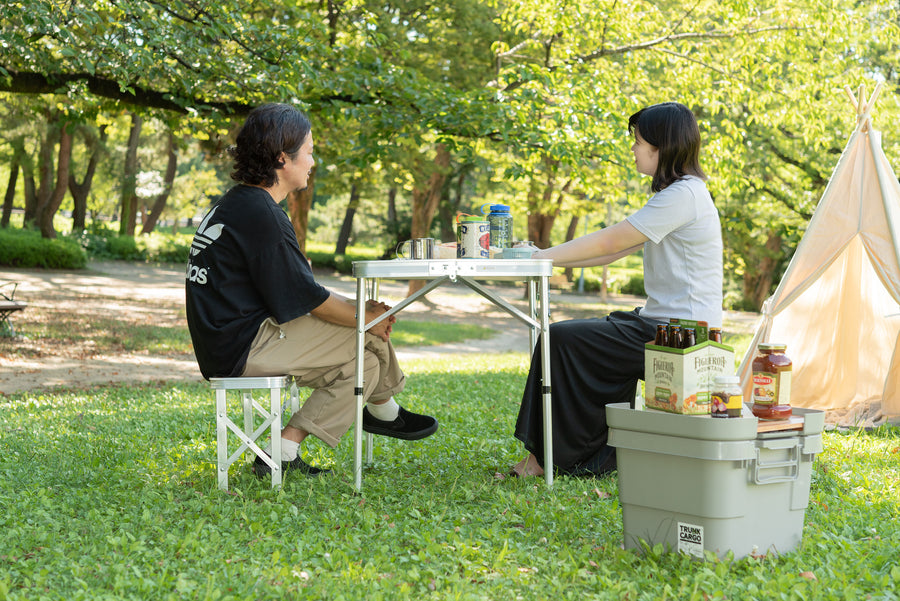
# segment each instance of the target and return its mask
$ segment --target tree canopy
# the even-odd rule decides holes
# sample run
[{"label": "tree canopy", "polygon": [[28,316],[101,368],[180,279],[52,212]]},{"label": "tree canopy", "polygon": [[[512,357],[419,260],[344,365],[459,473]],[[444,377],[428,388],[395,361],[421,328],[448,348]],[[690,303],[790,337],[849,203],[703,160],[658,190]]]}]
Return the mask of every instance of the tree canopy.
[{"label": "tree canopy", "polygon": [[[555,217],[605,213],[606,201],[626,209],[640,204],[648,193],[633,170],[625,124],[629,115],[644,105],[667,100],[681,100],[698,115],[705,141],[703,160],[726,231],[726,253],[738,293],[757,305],[769,292],[811,214],[854,121],[840,89],[880,80],[886,84],[874,121],[886,128],[898,120],[899,5],[890,0],[695,0],[691,2],[632,0],[450,0],[446,1],[290,0],[276,3],[262,0],[14,0],[0,5],[0,85],[5,113],[23,118],[24,139],[9,131],[1,135],[13,150],[0,156],[9,166],[26,157],[37,166],[55,162],[46,147],[60,139],[37,127],[64,129],[75,122],[98,130],[132,112],[168,128],[184,152],[195,152],[184,136],[202,143],[201,150],[212,157],[249,109],[265,101],[293,102],[312,114],[322,166],[316,182],[332,196],[363,190],[384,207],[389,190],[403,190],[414,226],[430,228],[435,198],[447,203],[453,181],[475,204],[504,199],[529,225],[524,235],[548,244],[565,236]],[[887,135],[884,146],[889,157],[900,157],[898,141]],[[43,115],[37,122],[27,122],[28,113]]]}]

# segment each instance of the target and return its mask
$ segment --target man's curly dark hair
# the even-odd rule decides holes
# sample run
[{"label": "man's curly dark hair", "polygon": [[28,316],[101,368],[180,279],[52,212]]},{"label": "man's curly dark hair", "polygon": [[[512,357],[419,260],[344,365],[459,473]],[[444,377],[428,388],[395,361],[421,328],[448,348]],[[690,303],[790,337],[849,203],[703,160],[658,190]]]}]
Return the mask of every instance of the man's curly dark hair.
[{"label": "man's curly dark hair", "polygon": [[271,103],[260,106],[252,110],[237,136],[235,145],[229,148],[228,152],[234,161],[234,168],[231,174],[232,179],[240,183],[270,187],[278,181],[277,169],[284,167],[284,162],[279,158],[282,152],[293,160],[312,128],[308,118],[302,111],[288,104]]}]

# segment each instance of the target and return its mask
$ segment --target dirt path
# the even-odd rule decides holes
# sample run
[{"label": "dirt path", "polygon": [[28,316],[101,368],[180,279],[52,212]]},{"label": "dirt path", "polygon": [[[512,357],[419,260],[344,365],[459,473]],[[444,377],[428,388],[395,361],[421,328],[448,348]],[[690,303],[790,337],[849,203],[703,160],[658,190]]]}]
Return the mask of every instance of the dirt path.
[{"label": "dirt path", "polygon": [[[68,328],[92,332],[63,343],[43,335],[38,340],[0,338],[0,394],[59,387],[83,388],[98,384],[191,381],[201,381],[193,354],[132,352],[124,349],[108,352],[97,349],[94,342],[97,336],[115,336],[116,328],[138,328],[145,325],[186,326],[183,304],[183,270],[177,266],[157,266],[120,262],[95,262],[85,271],[68,271],[0,268],[0,281],[19,281],[16,298],[30,303],[28,309],[14,317],[15,323],[50,332]],[[402,312],[401,319],[475,323],[495,328],[499,333],[491,339],[432,347],[407,347],[397,350],[401,361],[450,353],[525,351],[529,346],[527,330],[509,319],[507,314],[464,286],[441,286],[427,295],[427,301],[412,304]],[[597,297],[551,291],[552,320],[598,315]],[[327,287],[347,297],[355,297],[355,279],[319,273],[317,277]],[[406,295],[406,282],[383,282],[380,295],[389,303],[398,301]],[[754,314],[729,314],[731,321],[738,328],[751,328],[755,319]],[[504,297],[522,310],[526,306],[518,289],[505,287]],[[641,299],[622,297],[607,304],[629,309],[642,303]]]}]

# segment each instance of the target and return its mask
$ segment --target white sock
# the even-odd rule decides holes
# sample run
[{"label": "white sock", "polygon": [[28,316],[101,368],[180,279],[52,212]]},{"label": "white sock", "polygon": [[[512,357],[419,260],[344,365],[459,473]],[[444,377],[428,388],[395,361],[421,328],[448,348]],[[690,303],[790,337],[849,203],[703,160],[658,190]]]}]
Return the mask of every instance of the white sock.
[{"label": "white sock", "polygon": [[385,402],[380,404],[370,403],[366,403],[370,414],[377,419],[383,421],[393,421],[398,417],[400,408],[396,401],[392,397]]},{"label": "white sock", "polygon": [[[300,443],[282,438],[281,442],[282,450],[282,461],[293,461],[298,455]],[[271,443],[263,450],[271,457],[272,453],[272,446]]]}]

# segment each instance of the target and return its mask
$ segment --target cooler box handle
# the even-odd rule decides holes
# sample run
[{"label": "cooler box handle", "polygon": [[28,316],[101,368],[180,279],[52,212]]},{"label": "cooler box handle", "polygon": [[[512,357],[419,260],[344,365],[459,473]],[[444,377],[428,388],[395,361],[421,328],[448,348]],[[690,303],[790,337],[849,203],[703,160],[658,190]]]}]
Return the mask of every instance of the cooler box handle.
[{"label": "cooler box handle", "polygon": [[[790,460],[764,462],[760,456],[760,446],[756,447],[756,457],[754,464],[752,482],[760,485],[795,481],[799,478],[800,466],[800,440],[795,437],[786,441],[779,442],[775,440],[764,441],[763,447],[767,448],[790,449]],[[759,475],[762,470],[778,469],[789,468],[791,473],[765,476]]]}]

